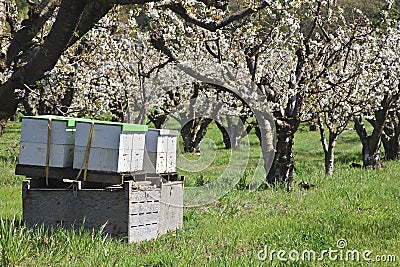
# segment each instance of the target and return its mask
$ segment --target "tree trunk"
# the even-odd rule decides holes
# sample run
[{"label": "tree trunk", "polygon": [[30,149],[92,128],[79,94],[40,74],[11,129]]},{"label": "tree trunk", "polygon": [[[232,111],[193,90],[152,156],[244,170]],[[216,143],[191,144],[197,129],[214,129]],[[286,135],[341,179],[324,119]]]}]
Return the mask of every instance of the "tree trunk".
[{"label": "tree trunk", "polygon": [[6,126],[6,120],[0,120],[0,137],[4,134]]},{"label": "tree trunk", "polygon": [[400,94],[396,94],[392,95],[385,94],[381,102],[381,109],[374,112],[374,119],[368,119],[368,122],[373,126],[373,130],[372,135],[368,136],[363,122],[361,117],[356,117],[354,120],[355,124],[355,128],[358,134],[363,146],[362,151],[362,155],[364,167],[371,167],[375,169],[379,169],[383,167],[382,166],[380,156],[380,152],[381,142],[389,112],[394,103],[398,102]]},{"label": "tree trunk", "polygon": [[316,123],[314,122],[309,122],[309,131],[317,131],[318,129],[318,127]]},{"label": "tree trunk", "polygon": [[363,146],[362,153],[363,166],[366,167],[364,168],[370,167],[374,169],[381,169],[382,167],[380,155],[380,143],[379,141],[378,146]]},{"label": "tree trunk", "polygon": [[374,130],[372,135],[368,136],[366,131],[365,126],[360,117],[354,119],[355,124],[355,128],[358,135],[362,144],[362,152],[363,168],[368,168],[366,167],[377,169],[381,169],[382,167],[380,156],[381,139],[382,131],[383,130],[379,130],[378,124],[382,123],[377,121],[374,126]]},{"label": "tree trunk", "polygon": [[[303,99],[299,92],[289,97],[284,113],[280,112],[275,112],[276,122],[275,124],[276,128],[277,140],[275,157],[271,168],[267,176],[267,182],[274,185],[277,184],[283,185],[287,190],[291,190],[292,183],[294,179],[294,158],[292,153],[294,136],[300,124],[300,113],[303,103]],[[289,88],[293,89],[298,92],[302,91],[301,86],[304,82],[303,74],[305,59],[304,49],[300,48],[296,50],[297,64],[295,74],[295,81],[291,80],[289,82]]]},{"label": "tree trunk", "polygon": [[328,143],[326,139],[324,124],[320,119],[318,121],[318,125],[321,139],[320,139],[324,153],[325,165],[325,173],[330,176],[334,175],[333,174],[334,164],[334,153],[335,145],[336,145],[339,134],[334,132],[330,129],[329,130]]},{"label": "tree trunk", "polygon": [[163,128],[162,127],[165,123],[167,118],[167,114],[162,112],[162,111],[157,108],[153,109],[148,116],[148,119],[153,123],[155,128],[159,129]]},{"label": "tree trunk", "polygon": [[232,143],[227,129],[222,124],[217,121],[215,121],[215,122],[221,133],[223,138],[224,146],[225,144],[225,149],[231,149],[232,147]]},{"label": "tree trunk", "polygon": [[270,170],[267,176],[267,180],[269,184],[276,185],[283,185],[286,189],[291,190],[291,184],[294,179],[294,159],[292,151],[294,142],[294,134],[298,127],[298,123],[295,123],[295,121],[285,122],[277,120],[276,125],[277,140],[276,147],[275,157]]},{"label": "tree trunk", "polygon": [[400,160],[400,139],[398,134],[397,137],[386,139],[388,138],[383,138],[382,141],[385,151],[385,159],[388,160]]},{"label": "tree trunk", "polygon": [[236,123],[228,116],[226,119],[227,126],[222,125],[221,123],[215,120],[215,122],[217,126],[221,132],[223,137],[223,141],[225,146],[225,149],[238,149],[243,138],[247,136],[250,131],[254,128],[254,124],[248,125],[245,129],[244,126],[245,121],[246,123],[247,117],[240,117],[240,121],[236,122]]},{"label": "tree trunk", "polygon": [[267,182],[274,185],[278,184],[284,186],[287,190],[291,190],[292,183],[294,179],[294,165],[295,163],[293,153],[294,136],[298,129],[301,121],[299,117],[300,111],[303,103],[303,99],[298,92],[290,98],[286,105],[284,116],[279,112],[274,114],[276,118],[275,122],[277,139],[275,156],[270,170],[267,176]]},{"label": "tree trunk", "polygon": [[385,151],[385,159],[388,160],[399,160],[400,158],[400,112],[396,112],[396,114],[395,115],[393,111],[389,116],[390,120],[386,123],[384,129],[384,133],[382,137],[382,141]]},{"label": "tree trunk", "polygon": [[330,176],[334,175],[333,174],[334,164],[334,150],[337,140],[337,136],[333,133],[330,132],[329,137],[328,149],[327,150],[325,154],[325,173]]},{"label": "tree trunk", "polygon": [[190,121],[183,126],[181,130],[181,134],[183,139],[184,149],[185,152],[193,153],[194,152],[200,152],[200,148],[199,146],[201,141],[204,137],[207,131],[209,125],[213,120],[209,118],[197,118],[195,119]]}]

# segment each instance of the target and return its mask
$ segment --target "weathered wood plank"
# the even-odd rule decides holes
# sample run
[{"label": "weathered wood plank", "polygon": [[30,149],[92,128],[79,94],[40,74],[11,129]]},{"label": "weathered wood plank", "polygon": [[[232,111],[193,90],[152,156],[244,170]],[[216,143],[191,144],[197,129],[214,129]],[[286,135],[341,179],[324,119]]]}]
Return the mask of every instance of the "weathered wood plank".
[{"label": "weathered wood plank", "polygon": [[151,201],[143,203],[139,203],[131,202],[130,205],[129,209],[129,213],[131,216],[145,214],[152,213],[156,211],[157,211],[158,213],[160,204],[158,200],[154,201]]},{"label": "weathered wood plank", "polygon": [[[169,215],[171,208],[164,208],[163,212],[166,220],[160,220],[162,197],[160,188],[152,188],[140,189],[135,181],[126,181],[121,189],[116,187],[112,190],[102,189],[86,189],[81,186],[82,182],[75,182],[67,188],[34,188],[41,185],[26,179],[23,183],[22,193],[23,199],[23,218],[27,224],[33,227],[42,223],[46,228],[53,227],[78,228],[84,223],[84,228],[89,230],[93,229],[98,230],[104,225],[104,232],[114,237],[127,237],[129,242],[137,242],[156,238],[160,232],[167,232],[159,229],[175,229],[181,226],[182,216],[179,212]],[[169,185],[164,188],[164,194],[177,203],[182,203],[169,194],[179,193],[181,184],[177,183],[177,190],[171,191]],[[171,220],[175,215],[180,217]],[[146,187],[149,183],[141,183]],[[176,184],[170,182],[171,186]]]},{"label": "weathered wood plank", "polygon": [[[108,184],[122,184],[126,180],[132,180],[136,178],[139,180],[146,180],[142,177],[146,177],[147,174],[141,171],[129,173],[120,173],[108,172],[92,171],[88,170],[86,180],[88,182],[94,182]],[[16,166],[15,173],[17,175],[23,175],[27,177],[46,177],[46,168],[41,166],[25,165],[19,164]],[[49,174],[48,178],[53,179],[70,179],[75,180],[80,170],[68,168],[49,167]],[[83,180],[83,175],[82,173],[79,180]]]},{"label": "weathered wood plank", "polygon": [[135,242],[139,242],[145,240],[149,240],[154,239],[157,237],[157,233],[158,227],[157,222],[154,222],[154,223],[142,226],[131,226],[129,233],[128,240],[129,243]]},{"label": "weathered wood plank", "polygon": [[183,183],[181,180],[176,182],[171,182],[162,184],[161,191],[160,213],[159,218],[159,226],[158,231],[159,235],[163,235],[169,231],[175,230],[182,227],[183,221]]},{"label": "weathered wood plank", "polygon": [[30,188],[30,181],[23,181],[23,218],[29,226],[34,226],[43,223],[46,228],[51,227],[57,227],[61,226],[67,228],[74,226],[79,228],[84,221],[84,229],[94,229],[98,230],[105,224],[104,232],[117,237],[127,236],[128,232],[128,212],[127,214],[129,200],[126,198],[123,190],[110,191],[95,189],[82,189],[80,190],[72,188],[64,189],[38,189]]}]

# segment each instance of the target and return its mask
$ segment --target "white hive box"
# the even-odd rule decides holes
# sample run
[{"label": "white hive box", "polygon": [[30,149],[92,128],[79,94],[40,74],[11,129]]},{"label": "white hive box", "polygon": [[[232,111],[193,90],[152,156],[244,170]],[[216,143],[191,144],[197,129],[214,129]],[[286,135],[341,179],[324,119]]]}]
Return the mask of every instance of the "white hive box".
[{"label": "white hive box", "polygon": [[93,122],[93,132],[88,160],[88,170],[92,170],[108,172],[121,173],[143,170],[143,160],[145,140],[145,133],[148,129],[148,125],[140,125],[119,123],[95,121],[85,121],[83,122],[77,122],[76,127],[75,145],[73,167],[75,169],[81,169],[84,161],[91,127]]},{"label": "white hive box", "polygon": [[170,173],[176,171],[176,155],[177,139],[178,131],[174,130],[160,129],[151,129],[146,133],[145,146],[145,154],[144,159],[143,168],[146,172],[157,173]]},{"label": "white hive box", "polygon": [[167,164],[167,173],[172,172],[176,172],[176,155],[177,143],[177,139],[178,131],[173,131],[173,135],[168,136],[168,141]]},{"label": "white hive box", "polygon": [[20,149],[19,164],[25,165],[46,166],[46,161],[48,137],[48,128],[49,120],[51,120],[50,143],[50,150],[49,167],[72,167],[75,135],[75,127],[76,119],[64,117],[47,115],[40,116],[26,116],[22,118],[22,123]]}]

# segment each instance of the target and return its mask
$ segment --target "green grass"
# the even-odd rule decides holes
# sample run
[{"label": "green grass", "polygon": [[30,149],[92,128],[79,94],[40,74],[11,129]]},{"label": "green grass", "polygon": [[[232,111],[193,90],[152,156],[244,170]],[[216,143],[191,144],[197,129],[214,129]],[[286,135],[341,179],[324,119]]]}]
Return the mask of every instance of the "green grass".
[{"label": "green grass", "polygon": [[10,185],[17,184],[15,183],[21,179],[14,175],[14,167],[18,160],[19,148],[19,143],[20,123],[11,123],[11,122],[7,124],[6,134],[0,138],[0,185]]},{"label": "green grass", "polygon": [[[9,124],[6,135],[1,138],[0,215],[0,266],[146,266],[400,266],[400,189],[399,174],[400,166],[398,162],[387,162],[381,171],[368,171],[348,168],[349,162],[360,161],[360,146],[354,131],[346,131],[339,140],[337,147],[337,163],[333,177],[329,178],[324,175],[323,158],[318,132],[309,132],[302,129],[295,138],[296,172],[296,181],[304,180],[316,185],[315,190],[303,191],[296,187],[291,193],[273,189],[250,192],[243,189],[249,181],[241,181],[242,185],[232,190],[222,198],[212,204],[196,208],[186,208],[184,212],[184,228],[153,240],[130,245],[121,240],[105,237],[98,233],[57,229],[47,233],[42,229],[30,229],[20,223],[21,213],[21,199],[20,178],[12,174],[15,162],[15,151],[9,148],[14,146],[18,139],[19,124]],[[317,251],[335,249],[338,239],[345,239],[348,245],[344,250],[372,251],[371,259],[378,255],[397,255],[397,262],[381,263],[330,261],[327,255],[324,261],[279,261],[275,253],[274,260],[259,261],[257,255],[260,250],[279,250],[292,251],[313,250]],[[216,148],[212,164],[200,173],[179,172],[187,177],[186,182],[188,186],[200,185],[218,179],[226,166],[231,151],[223,149],[217,128],[213,125],[206,136],[215,140]],[[257,164],[259,150],[257,137],[250,135],[251,150],[246,176],[251,177]],[[190,160],[198,159],[197,155],[183,155]]]}]

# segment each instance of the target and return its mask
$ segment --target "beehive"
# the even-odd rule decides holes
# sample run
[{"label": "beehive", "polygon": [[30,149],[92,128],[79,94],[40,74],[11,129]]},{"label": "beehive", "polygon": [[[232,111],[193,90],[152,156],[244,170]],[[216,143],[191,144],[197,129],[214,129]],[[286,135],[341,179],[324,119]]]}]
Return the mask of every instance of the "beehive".
[{"label": "beehive", "polygon": [[22,123],[20,149],[19,164],[41,166],[46,166],[47,145],[50,145],[49,154],[49,167],[72,167],[75,135],[75,127],[76,119],[64,117],[47,115],[42,116],[26,116],[22,118]]},{"label": "beehive", "polygon": [[[119,123],[95,121],[81,121],[76,123],[76,130],[73,168],[78,169],[82,168],[86,157],[88,161],[87,169],[92,170],[108,172],[115,172],[120,173],[137,171],[143,169],[143,161],[145,141],[145,134],[148,128],[146,125],[140,125]],[[93,128],[91,135],[91,126]]]},{"label": "beehive", "polygon": [[176,171],[176,159],[177,139],[178,131],[174,130],[160,129],[149,129],[146,134],[145,143],[145,152],[143,169],[147,172],[164,173],[170,173]]}]

